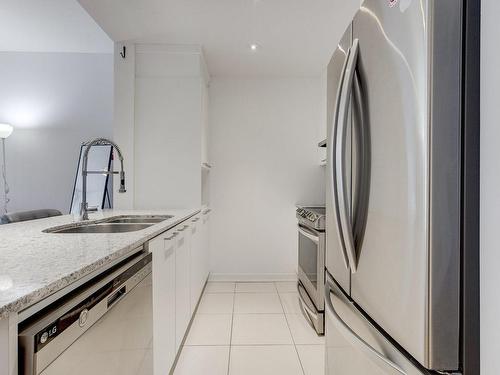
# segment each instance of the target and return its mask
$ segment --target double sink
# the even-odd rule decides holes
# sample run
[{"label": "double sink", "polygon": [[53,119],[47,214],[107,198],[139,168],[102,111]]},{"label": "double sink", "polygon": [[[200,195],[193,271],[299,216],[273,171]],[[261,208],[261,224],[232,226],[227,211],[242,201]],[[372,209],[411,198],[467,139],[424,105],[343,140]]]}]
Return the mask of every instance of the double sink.
[{"label": "double sink", "polygon": [[78,233],[82,234],[101,233],[122,233],[138,231],[145,229],[153,225],[172,218],[172,215],[129,215],[127,216],[114,216],[100,221],[84,222],[77,223],[61,227],[50,228],[42,231],[46,233],[73,234]]}]

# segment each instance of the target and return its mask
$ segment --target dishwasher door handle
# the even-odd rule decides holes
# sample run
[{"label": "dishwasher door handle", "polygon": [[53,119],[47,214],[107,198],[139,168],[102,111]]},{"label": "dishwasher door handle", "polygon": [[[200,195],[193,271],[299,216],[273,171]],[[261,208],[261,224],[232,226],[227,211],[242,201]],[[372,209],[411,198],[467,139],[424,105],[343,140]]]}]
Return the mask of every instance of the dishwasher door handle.
[{"label": "dishwasher door handle", "polygon": [[116,303],[124,297],[127,291],[126,286],[127,285],[124,285],[117,291],[107,298],[107,306],[108,310],[110,308]]}]

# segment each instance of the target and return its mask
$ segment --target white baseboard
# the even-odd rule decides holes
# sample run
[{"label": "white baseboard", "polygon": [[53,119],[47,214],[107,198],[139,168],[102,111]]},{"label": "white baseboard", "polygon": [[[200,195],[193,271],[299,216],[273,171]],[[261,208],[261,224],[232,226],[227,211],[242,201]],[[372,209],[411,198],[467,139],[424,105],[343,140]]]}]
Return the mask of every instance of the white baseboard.
[{"label": "white baseboard", "polygon": [[286,273],[280,274],[233,274],[215,273],[211,273],[209,277],[209,281],[219,281],[217,282],[226,281],[253,282],[260,282],[283,281],[297,281],[297,275],[293,273],[287,274]]}]

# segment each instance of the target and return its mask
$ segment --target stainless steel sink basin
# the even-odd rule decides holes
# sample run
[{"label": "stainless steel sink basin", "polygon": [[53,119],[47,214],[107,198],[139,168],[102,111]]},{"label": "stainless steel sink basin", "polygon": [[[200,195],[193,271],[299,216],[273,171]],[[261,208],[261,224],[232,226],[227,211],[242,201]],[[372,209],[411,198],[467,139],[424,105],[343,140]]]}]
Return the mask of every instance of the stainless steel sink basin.
[{"label": "stainless steel sink basin", "polygon": [[150,223],[155,224],[169,219],[173,217],[172,215],[131,215],[129,216],[122,216],[106,220],[106,223]]},{"label": "stainless steel sink basin", "polygon": [[111,217],[97,221],[89,222],[82,222],[67,226],[51,228],[44,230],[45,233],[59,233],[57,234],[72,233],[122,233],[138,231],[149,227],[153,225],[172,218],[172,215],[125,215],[119,216]]},{"label": "stainless steel sink basin", "polygon": [[101,223],[96,223],[85,225],[79,225],[63,228],[57,229],[49,229],[44,232],[51,233],[58,233],[62,234],[71,233],[79,233],[83,234],[88,233],[119,233],[132,232],[142,230],[148,228],[154,224],[148,223],[114,223],[105,222]]}]

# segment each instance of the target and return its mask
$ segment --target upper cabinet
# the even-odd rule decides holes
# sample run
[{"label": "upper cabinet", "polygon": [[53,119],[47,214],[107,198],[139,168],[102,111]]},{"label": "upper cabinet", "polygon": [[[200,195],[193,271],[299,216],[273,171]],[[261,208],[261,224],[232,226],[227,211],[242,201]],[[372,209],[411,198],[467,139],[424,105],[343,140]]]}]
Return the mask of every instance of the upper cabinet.
[{"label": "upper cabinet", "polygon": [[125,197],[115,198],[115,207],[120,208],[148,209],[197,207],[204,203],[202,197],[205,185],[209,183],[202,173],[202,166],[209,165],[208,136],[208,91],[209,77],[201,47],[197,46],[177,46],[157,44],[128,44],[126,58],[115,52],[115,116],[114,137],[119,144],[124,145],[125,166],[130,188]]}]

